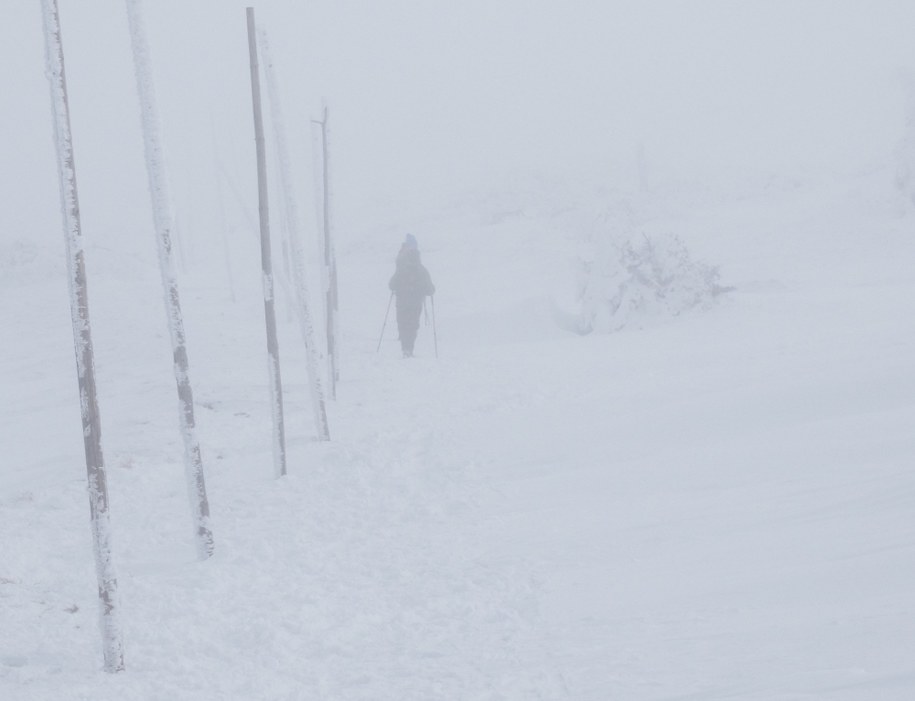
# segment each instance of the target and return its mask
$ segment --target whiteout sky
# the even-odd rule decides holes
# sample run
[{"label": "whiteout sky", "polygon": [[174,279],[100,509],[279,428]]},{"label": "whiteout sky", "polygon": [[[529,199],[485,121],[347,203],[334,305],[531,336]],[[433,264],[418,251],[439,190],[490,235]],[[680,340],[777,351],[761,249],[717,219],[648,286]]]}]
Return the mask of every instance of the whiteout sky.
[{"label": "whiteout sky", "polygon": [[[855,168],[887,161],[902,130],[903,101],[899,72],[915,69],[915,4],[906,0],[720,0],[612,2],[605,0],[328,1],[268,0],[254,4],[259,23],[269,34],[281,86],[288,131],[302,191],[310,196],[312,164],[308,120],[319,115],[322,97],[332,109],[336,202],[345,222],[347,209],[378,200],[406,201],[505,184],[531,174],[603,178],[625,186],[641,143],[653,168],[676,177],[704,176],[736,169],[786,173],[806,167]],[[201,228],[216,226],[218,168],[230,174],[251,212],[256,210],[252,121],[244,7],[252,3],[229,0],[147,0],[145,10],[179,226]],[[124,3],[119,0],[60,0],[85,233],[101,236],[149,226],[148,201]],[[3,209],[0,213],[0,241],[28,240],[59,228],[58,199],[43,51],[40,3],[20,0],[6,5],[0,44]],[[229,202],[226,217],[246,227],[241,207]],[[223,185],[223,199],[236,199]]]}]

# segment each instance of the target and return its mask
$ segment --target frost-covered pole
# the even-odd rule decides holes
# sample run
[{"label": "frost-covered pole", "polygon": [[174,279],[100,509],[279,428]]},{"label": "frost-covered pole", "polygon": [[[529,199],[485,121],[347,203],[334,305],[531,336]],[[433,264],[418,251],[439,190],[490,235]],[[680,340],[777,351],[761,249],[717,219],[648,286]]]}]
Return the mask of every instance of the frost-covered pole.
[{"label": "frost-covered pole", "polygon": [[329,381],[331,398],[336,399],[336,382],[339,376],[337,358],[337,328],[336,313],[338,308],[337,297],[337,283],[336,262],[332,238],[330,203],[328,135],[328,107],[324,105],[322,120],[316,121],[321,128],[322,164],[322,197],[323,251],[325,271],[325,286],[326,333]]},{"label": "frost-covered pole", "polygon": [[318,437],[321,441],[330,439],[325,401],[321,384],[315,334],[308,301],[309,297],[305,267],[305,258],[302,242],[302,229],[297,205],[292,190],[292,178],[286,139],[285,125],[282,114],[278,88],[266,34],[262,29],[260,35],[260,48],[263,58],[274,132],[277,144],[279,170],[287,220],[287,228],[293,261],[292,270],[297,302],[296,307],[300,329],[305,344],[308,375]]},{"label": "frost-covered pole", "polygon": [[332,397],[336,400],[336,384],[339,378],[339,311],[338,280],[336,254],[332,233],[330,170],[329,131],[328,111],[325,106],[324,115],[323,140],[324,162],[324,199],[326,236],[328,252],[329,297],[333,314],[329,323],[332,345],[329,346],[330,368],[332,387]]},{"label": "frost-covered pole", "polygon": [[179,402],[179,423],[184,445],[187,483],[194,524],[195,543],[199,559],[204,560],[212,555],[214,547],[200,446],[197,440],[192,389],[189,376],[185,334],[180,304],[178,283],[173,260],[172,243],[174,231],[174,218],[166,180],[164,159],[151,70],[151,60],[142,17],[140,0],[126,0],[145,147],[146,163],[154,224],[158,245],[160,270],[164,289],[165,305],[173,352],[173,363]]},{"label": "frost-covered pole", "polygon": [[117,580],[112,557],[107,481],[101,442],[101,431],[96,389],[86,275],[66,81],[57,0],[42,0],[48,78],[50,83],[54,134],[60,183],[61,204],[67,255],[71,313],[80,399],[90,507],[91,526],[97,576],[104,663],[106,672],[116,672],[124,669],[123,647],[119,622],[119,604]]},{"label": "frost-covered pole", "polygon": [[272,270],[265,146],[262,117],[256,30],[253,7],[246,7],[253,108],[257,163],[262,269],[268,355],[269,380],[274,429],[273,437],[275,470],[278,477],[286,474],[286,462],[282,388],[274,302],[274,278]]},{"label": "frost-covered pole", "polygon": [[[292,323],[295,319],[296,313],[295,309],[296,303],[296,298],[291,270],[289,247],[288,215],[284,211],[281,215],[273,217],[275,222],[278,218],[280,222],[279,232],[275,226],[272,232],[274,243],[278,238],[280,245],[280,254],[279,259],[282,263],[280,269],[275,272],[275,279],[279,281],[285,300],[286,321]],[[268,179],[273,178],[277,181],[281,180],[278,164],[274,161],[272,165],[272,174],[268,173]],[[281,198],[281,210],[285,205]]]}]

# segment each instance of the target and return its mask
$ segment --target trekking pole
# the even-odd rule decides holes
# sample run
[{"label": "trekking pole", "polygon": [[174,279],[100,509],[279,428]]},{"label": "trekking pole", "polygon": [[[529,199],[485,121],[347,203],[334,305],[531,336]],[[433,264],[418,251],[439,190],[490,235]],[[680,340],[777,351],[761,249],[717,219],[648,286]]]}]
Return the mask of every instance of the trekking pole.
[{"label": "trekking pole", "polygon": [[377,354],[380,350],[382,342],[390,309],[394,296],[394,292],[392,290],[389,300],[386,311],[379,341],[376,350]]},{"label": "trekking pole", "polygon": [[432,318],[433,334],[435,353],[435,357],[438,358],[437,337],[435,315],[434,294],[430,298],[431,302]]}]

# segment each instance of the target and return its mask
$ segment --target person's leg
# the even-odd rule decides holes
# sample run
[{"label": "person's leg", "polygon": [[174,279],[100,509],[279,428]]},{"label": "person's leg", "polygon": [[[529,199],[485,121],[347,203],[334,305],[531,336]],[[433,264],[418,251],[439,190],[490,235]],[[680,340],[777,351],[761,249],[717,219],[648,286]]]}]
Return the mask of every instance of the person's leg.
[{"label": "person's leg", "polygon": [[[402,303],[398,299],[397,310],[397,315],[398,337],[404,354],[406,355],[407,351],[407,340],[410,336],[409,329],[410,324],[408,311]],[[410,347],[412,352],[412,341]]]},{"label": "person's leg", "polygon": [[403,351],[406,356],[412,356],[416,338],[418,332],[421,309],[421,301],[418,305],[412,299],[410,304],[404,304],[402,319],[403,317],[403,326],[401,329],[401,340]]}]

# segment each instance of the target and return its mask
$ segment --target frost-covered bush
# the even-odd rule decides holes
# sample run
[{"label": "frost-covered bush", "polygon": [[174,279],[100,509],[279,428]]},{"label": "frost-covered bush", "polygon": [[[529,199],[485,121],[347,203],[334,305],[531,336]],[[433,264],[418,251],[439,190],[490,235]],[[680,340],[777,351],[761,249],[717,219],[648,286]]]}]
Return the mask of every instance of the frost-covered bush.
[{"label": "frost-covered bush", "polygon": [[580,304],[579,333],[612,332],[628,327],[637,327],[652,318],[673,317],[693,308],[707,308],[725,288],[719,284],[719,269],[693,259],[683,242],[674,235],[646,235],[642,233],[633,233],[618,240],[604,241],[595,253],[579,262],[580,282],[578,293]]}]

